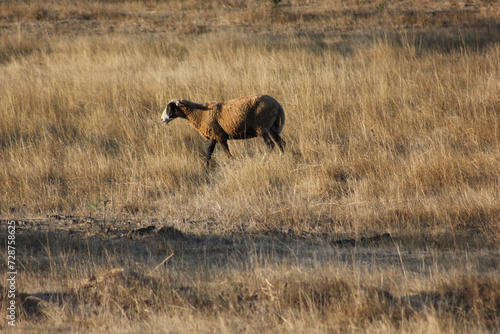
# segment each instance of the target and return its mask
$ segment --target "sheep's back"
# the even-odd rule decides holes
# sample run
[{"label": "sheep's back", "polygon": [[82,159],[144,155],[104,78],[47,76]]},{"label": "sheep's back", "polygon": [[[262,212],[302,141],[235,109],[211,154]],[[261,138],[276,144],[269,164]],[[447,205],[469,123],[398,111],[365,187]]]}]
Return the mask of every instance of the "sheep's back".
[{"label": "sheep's back", "polygon": [[220,114],[218,118],[220,126],[234,139],[249,138],[255,137],[258,130],[262,128],[269,130],[279,114],[281,107],[275,99],[267,95],[256,95],[258,96],[243,97],[228,101],[221,105]]}]

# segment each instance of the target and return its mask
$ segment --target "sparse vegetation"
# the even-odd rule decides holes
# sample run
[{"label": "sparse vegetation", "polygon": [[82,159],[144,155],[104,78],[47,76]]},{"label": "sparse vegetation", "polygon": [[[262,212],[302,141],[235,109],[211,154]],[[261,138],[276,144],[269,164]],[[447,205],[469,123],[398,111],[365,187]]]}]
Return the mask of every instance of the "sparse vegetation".
[{"label": "sparse vegetation", "polygon": [[[45,0],[36,2],[10,1],[0,4],[0,188],[0,217],[18,220],[20,299],[27,301],[20,327],[29,330],[164,332],[172,331],[269,332],[331,331],[400,332],[500,332],[499,261],[500,204],[500,6],[493,1],[442,2],[436,1],[231,1],[83,1]],[[234,159],[221,158],[207,168],[202,164],[207,145],[193,128],[179,121],[163,127],[159,115],[173,97],[199,102],[222,101],[251,94],[270,94],[283,104],[288,121],[282,135],[287,144],[286,155],[268,154],[257,140],[229,142]],[[157,230],[128,231],[155,224]]]}]

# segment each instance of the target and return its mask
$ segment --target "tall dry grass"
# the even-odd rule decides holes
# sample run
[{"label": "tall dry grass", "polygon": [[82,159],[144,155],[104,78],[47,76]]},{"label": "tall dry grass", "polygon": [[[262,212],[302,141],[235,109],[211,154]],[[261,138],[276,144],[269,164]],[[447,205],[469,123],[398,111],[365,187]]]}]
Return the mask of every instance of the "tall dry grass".
[{"label": "tall dry grass", "polygon": [[[494,42],[478,52],[465,46],[446,52],[419,45],[412,36],[375,36],[369,40],[350,37],[349,52],[322,37],[262,36],[228,32],[183,38],[168,35],[161,38],[115,35],[68,38],[47,36],[26,53],[22,44],[11,59],[2,64],[1,184],[2,190],[1,213],[15,215],[59,212],[83,214],[91,210],[88,204],[108,200],[106,210],[114,215],[139,213],[195,219],[209,218],[224,222],[229,230],[249,225],[265,228],[262,223],[299,229],[308,224],[318,225],[318,229],[353,230],[370,228],[394,230],[401,227],[436,226],[443,228],[498,228],[499,200],[499,46]],[[287,113],[287,123],[283,134],[289,144],[285,156],[266,152],[258,140],[230,143],[237,159],[230,160],[216,152],[214,166],[206,171],[200,163],[206,145],[196,132],[180,120],[164,127],[159,121],[160,111],[171,98],[184,98],[196,101],[224,100],[257,93],[268,93],[281,101]],[[4,44],[17,45],[4,36]]]},{"label": "tall dry grass", "polygon": [[[25,331],[106,332],[413,332],[490,332],[499,330],[498,257],[500,202],[500,76],[499,6],[491,1],[446,2],[432,1],[339,2],[298,0],[275,5],[272,1],[86,1],[47,0],[35,2],[9,1],[0,4],[0,217],[21,220],[16,231],[19,326]],[[183,120],[162,125],[159,115],[172,97],[204,102],[262,93],[273,95],[284,106],[287,119],[283,135],[288,144],[284,155],[268,151],[260,139],[230,142],[233,160],[217,149],[209,169],[203,163],[207,143]],[[176,226],[180,231],[135,235],[126,233],[145,224]],[[0,304],[3,311],[7,301],[1,293]]]}]

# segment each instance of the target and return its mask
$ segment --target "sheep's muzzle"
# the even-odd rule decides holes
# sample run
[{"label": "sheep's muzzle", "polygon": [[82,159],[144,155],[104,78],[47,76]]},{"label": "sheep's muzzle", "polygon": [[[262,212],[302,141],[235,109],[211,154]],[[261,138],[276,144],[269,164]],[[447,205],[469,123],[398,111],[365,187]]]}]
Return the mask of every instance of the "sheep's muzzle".
[{"label": "sheep's muzzle", "polygon": [[174,119],[176,118],[170,118],[167,113],[167,108],[166,108],[163,113],[161,117],[161,121],[165,123],[166,124],[168,123]]}]

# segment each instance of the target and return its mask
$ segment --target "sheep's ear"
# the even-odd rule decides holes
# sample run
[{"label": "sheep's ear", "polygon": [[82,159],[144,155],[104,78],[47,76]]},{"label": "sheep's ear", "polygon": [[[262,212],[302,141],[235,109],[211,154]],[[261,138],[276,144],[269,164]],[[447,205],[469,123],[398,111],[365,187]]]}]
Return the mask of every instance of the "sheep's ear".
[{"label": "sheep's ear", "polygon": [[184,107],[186,104],[186,100],[181,100],[183,101],[179,100],[176,100],[176,106],[179,107]]}]

